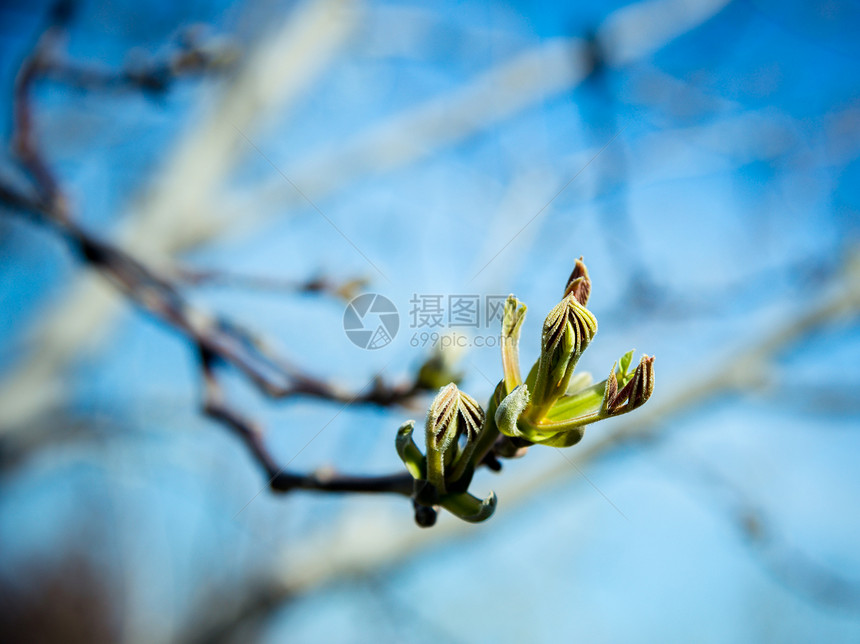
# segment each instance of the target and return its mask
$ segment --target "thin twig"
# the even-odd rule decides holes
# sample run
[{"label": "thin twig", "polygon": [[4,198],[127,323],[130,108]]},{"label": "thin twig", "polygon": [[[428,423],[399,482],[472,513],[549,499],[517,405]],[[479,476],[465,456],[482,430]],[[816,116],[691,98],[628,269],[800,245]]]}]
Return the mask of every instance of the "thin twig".
[{"label": "thin twig", "polygon": [[[235,165],[238,137],[234,126],[250,132],[270,112],[284,113],[328,67],[347,40],[356,22],[353,0],[310,0],[293,10],[271,36],[262,40],[243,60],[242,68],[226,82],[213,106],[208,96],[204,117],[182,137],[144,199],[122,220],[120,239],[133,244],[139,258],[151,265],[165,266],[176,252],[202,243],[220,231],[211,225],[210,212],[228,172]],[[93,348],[103,335],[104,326],[121,310],[121,301],[99,281],[84,273],[65,289],[67,294],[32,332],[32,342],[39,347],[5,374],[0,389],[0,432],[7,433],[24,426],[47,406],[60,400],[66,390],[60,373],[86,347]]]},{"label": "thin twig", "polygon": [[[215,364],[222,362],[235,368],[269,397],[281,399],[302,395],[341,402],[392,405],[408,402],[425,389],[417,375],[412,382],[388,385],[378,378],[369,392],[354,394],[303,372],[270,349],[259,339],[236,323],[191,305],[170,277],[139,260],[126,251],[93,235],[71,217],[58,182],[38,144],[33,125],[32,87],[47,67],[45,60],[62,32],[67,13],[55,12],[56,16],[19,73],[14,94],[13,150],[20,165],[33,179],[33,194],[0,182],[0,199],[13,213],[26,214],[62,237],[83,262],[107,278],[132,302],[149,315],[161,321],[190,341],[199,353],[204,385],[203,412],[229,428],[243,440],[269,477],[271,488],[283,492],[299,489],[335,492],[384,492],[411,495],[412,481],[408,474],[364,478],[322,474],[300,475],[287,472],[277,464],[265,445],[259,428],[227,403],[215,375]],[[328,286],[324,281],[306,282],[305,291],[320,291]],[[124,81],[143,81],[146,77],[126,75]],[[77,80],[93,80],[92,75],[76,75]]]},{"label": "thin twig", "polygon": [[288,492],[299,489],[329,492],[388,493],[411,496],[413,489],[413,479],[407,472],[400,472],[385,476],[349,476],[327,471],[323,471],[307,474],[297,474],[279,466],[265,444],[261,430],[257,424],[243,416],[227,403],[214,371],[219,357],[201,346],[199,350],[204,385],[203,411],[206,415],[228,427],[243,440],[258,463],[262,466],[269,481],[269,486],[274,492]]},{"label": "thin twig", "polygon": [[175,271],[177,281],[196,287],[220,287],[250,290],[312,294],[322,294],[349,301],[370,284],[368,280],[359,278],[337,281],[325,276],[318,276],[304,280],[293,280],[260,275],[249,275],[211,269],[197,269],[182,267]]},{"label": "thin twig", "polygon": [[65,239],[84,262],[104,275],[130,300],[147,313],[165,323],[203,349],[239,370],[267,396],[278,399],[301,395],[341,402],[364,403],[388,406],[407,403],[426,389],[417,378],[393,385],[377,379],[370,391],[359,395],[308,374],[278,355],[255,335],[232,321],[196,307],[185,299],[178,288],[169,278],[135,258],[127,252],[99,239],[69,218],[65,213],[61,215],[47,205],[44,199],[28,196],[0,182],[0,199],[16,212],[25,211],[38,221],[48,225]]}]

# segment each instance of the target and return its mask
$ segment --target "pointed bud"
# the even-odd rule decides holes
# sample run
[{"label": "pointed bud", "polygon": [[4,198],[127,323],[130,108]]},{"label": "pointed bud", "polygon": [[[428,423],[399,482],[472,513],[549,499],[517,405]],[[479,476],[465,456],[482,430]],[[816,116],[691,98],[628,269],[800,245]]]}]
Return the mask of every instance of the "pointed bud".
[{"label": "pointed bud", "polygon": [[597,320],[571,293],[552,309],[545,321],[543,329],[541,354],[533,396],[533,421],[539,421],[556,399],[565,394],[577,362],[597,331]]},{"label": "pointed bud", "polygon": [[[484,423],[484,413],[480,406],[473,398],[459,390],[455,384],[452,383],[441,389],[431,405],[426,422],[426,444],[427,478],[438,490],[440,494],[446,491],[446,472],[450,477],[455,473],[462,474],[474,449],[476,441]],[[465,443],[461,448],[460,443],[461,436],[465,439]]]},{"label": "pointed bud", "polygon": [[578,302],[584,306],[587,304],[590,295],[591,287],[591,281],[586,267],[583,261],[583,257],[580,257],[576,262],[573,270],[568,280],[564,294],[564,298],[572,294]]},{"label": "pointed bud", "polygon": [[[578,359],[597,332],[597,322],[592,313],[582,305],[578,301],[573,295],[569,295],[552,310],[545,320],[542,337],[542,353],[552,357],[553,368],[557,371],[566,370],[565,361],[571,358]],[[558,377],[553,384],[558,384],[562,378]]]},{"label": "pointed bud", "polygon": [[614,405],[617,398],[618,388],[618,384],[616,374],[616,367],[617,363],[615,363],[606,382],[602,407],[604,412],[609,413],[610,405]]},{"label": "pointed bud", "polygon": [[[643,405],[652,395],[654,387],[654,357],[645,355],[625,385],[619,391],[616,374],[615,365],[607,380],[603,404],[603,412],[611,417],[626,413]],[[622,373],[623,378],[627,375]]]}]

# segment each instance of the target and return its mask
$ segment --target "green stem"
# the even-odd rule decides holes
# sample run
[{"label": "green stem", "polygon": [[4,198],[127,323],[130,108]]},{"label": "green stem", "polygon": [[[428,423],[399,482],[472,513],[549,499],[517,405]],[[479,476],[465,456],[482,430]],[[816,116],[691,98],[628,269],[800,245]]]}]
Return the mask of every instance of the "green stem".
[{"label": "green stem", "polygon": [[609,417],[609,415],[599,410],[588,414],[564,421],[555,421],[535,423],[526,423],[526,428],[529,434],[552,434],[567,431],[585,426]]},{"label": "green stem", "polygon": [[547,414],[546,417],[551,422],[566,418],[578,416],[596,408],[599,408],[603,400],[605,392],[606,380],[604,380],[572,395],[559,398]]},{"label": "green stem", "polygon": [[484,427],[478,440],[471,458],[472,463],[477,467],[493,447],[500,434],[495,421],[495,416],[498,405],[496,399],[499,392],[499,387],[504,387],[504,383],[500,383],[491,397],[488,404]]}]

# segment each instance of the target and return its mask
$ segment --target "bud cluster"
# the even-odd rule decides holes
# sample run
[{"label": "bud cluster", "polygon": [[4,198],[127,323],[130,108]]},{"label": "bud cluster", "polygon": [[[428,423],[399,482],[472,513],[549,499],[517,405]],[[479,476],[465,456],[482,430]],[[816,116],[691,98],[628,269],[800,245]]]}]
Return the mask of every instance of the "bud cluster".
[{"label": "bud cluster", "polygon": [[396,442],[399,455],[416,481],[416,518],[431,516],[425,508],[440,505],[466,521],[482,521],[491,515],[495,507],[495,495],[491,493],[483,502],[466,491],[471,480],[475,465],[472,458],[485,425],[485,414],[480,405],[469,395],[459,390],[455,383],[451,383],[441,388],[430,407],[425,425],[425,451],[423,455],[412,439],[414,421],[409,421],[400,428]]},{"label": "bud cluster", "polygon": [[505,303],[501,332],[503,376],[490,400],[486,414],[472,397],[459,390],[454,383],[442,387],[430,407],[425,426],[425,453],[421,452],[412,439],[414,420],[404,424],[398,433],[397,442],[398,453],[415,480],[416,519],[420,525],[433,525],[438,505],[467,521],[482,521],[493,513],[497,501],[493,492],[482,501],[467,492],[475,467],[483,463],[495,470],[501,469],[498,459],[522,456],[530,445],[539,444],[561,447],[575,445],[583,436],[586,425],[633,411],[647,402],[654,390],[654,356],[644,356],[632,370],[633,350],[616,361],[607,379],[595,385],[588,373],[575,373],[577,363],[597,332],[597,319],[587,308],[592,285],[586,266],[580,256],[567,282],[562,299],[550,312],[543,323],[540,355],[525,379],[521,375],[518,343],[527,308],[511,294]]}]

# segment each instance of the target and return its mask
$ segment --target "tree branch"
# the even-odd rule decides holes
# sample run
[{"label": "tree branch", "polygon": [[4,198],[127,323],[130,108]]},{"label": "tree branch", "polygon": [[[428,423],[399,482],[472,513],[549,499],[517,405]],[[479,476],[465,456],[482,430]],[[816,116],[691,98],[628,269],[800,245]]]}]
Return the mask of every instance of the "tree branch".
[{"label": "tree branch", "polygon": [[[326,473],[303,475],[288,472],[277,464],[264,443],[260,428],[228,405],[215,375],[215,365],[220,362],[236,368],[265,395],[278,400],[300,395],[347,403],[363,403],[387,406],[408,402],[427,388],[418,375],[411,382],[389,385],[378,378],[369,392],[352,393],[303,372],[270,349],[258,338],[238,324],[195,307],[183,297],[176,283],[165,274],[147,265],[124,250],[94,236],[71,217],[57,179],[40,149],[35,135],[31,94],[34,83],[48,73],[57,74],[66,81],[83,86],[129,85],[149,90],[165,88],[167,75],[206,67],[208,58],[195,49],[186,49],[181,56],[143,72],[123,72],[118,75],[97,74],[72,65],[48,62],[69,18],[68,4],[61,3],[52,15],[51,24],[40,39],[32,55],[24,62],[16,80],[14,94],[13,150],[19,163],[33,181],[34,194],[0,183],[0,200],[14,212],[27,214],[36,221],[49,227],[66,241],[83,262],[110,280],[119,291],[146,313],[164,323],[190,341],[199,354],[204,383],[203,412],[226,426],[241,438],[269,478],[269,486],[280,493],[299,489],[332,492],[384,492],[411,496],[413,479],[406,473],[377,477],[342,476]],[[333,286],[318,278],[302,285],[305,292],[321,292]]]},{"label": "tree branch", "polygon": [[203,410],[206,415],[228,427],[244,441],[254,457],[263,468],[270,488],[278,492],[289,492],[297,489],[330,492],[390,493],[411,496],[413,491],[413,479],[406,471],[386,476],[350,476],[329,472],[317,472],[305,475],[287,471],[285,466],[279,466],[264,443],[261,429],[254,423],[229,406],[224,397],[215,373],[218,357],[201,346],[199,350],[204,383]]},{"label": "tree branch", "polygon": [[[222,88],[214,105],[206,105],[206,115],[181,139],[154,181],[154,187],[125,219],[121,238],[134,244],[140,260],[161,266],[174,254],[215,236],[222,229],[212,223],[211,212],[227,173],[235,162],[239,135],[235,127],[249,133],[272,112],[283,114],[327,68],[352,33],[357,17],[352,0],[311,0],[292,11],[269,37],[260,40],[244,59],[241,68]],[[24,426],[46,406],[59,400],[65,391],[61,372],[84,347],[94,347],[106,323],[120,310],[120,302],[101,282],[86,274],[65,289],[68,294],[34,329],[32,342],[41,348],[13,366],[0,383],[0,431],[5,434]],[[49,22],[67,23],[66,16]],[[60,3],[67,10],[71,3]]]}]

